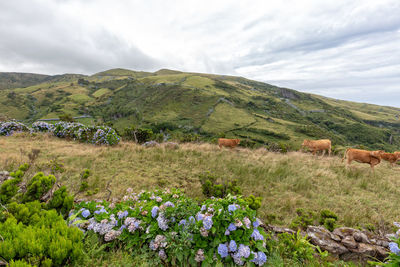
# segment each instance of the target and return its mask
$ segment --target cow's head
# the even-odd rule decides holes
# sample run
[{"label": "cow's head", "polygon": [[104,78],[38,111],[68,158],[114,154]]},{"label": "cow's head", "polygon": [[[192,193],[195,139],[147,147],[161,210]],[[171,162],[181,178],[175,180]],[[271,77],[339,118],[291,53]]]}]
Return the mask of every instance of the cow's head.
[{"label": "cow's head", "polygon": [[310,142],[310,140],[306,139],[305,139],[302,144],[301,146],[304,147],[304,146],[308,146]]},{"label": "cow's head", "polygon": [[400,159],[400,152],[394,152],[393,154],[395,155],[397,159]]},{"label": "cow's head", "polygon": [[235,139],[236,143],[236,144],[240,144],[240,139]]}]

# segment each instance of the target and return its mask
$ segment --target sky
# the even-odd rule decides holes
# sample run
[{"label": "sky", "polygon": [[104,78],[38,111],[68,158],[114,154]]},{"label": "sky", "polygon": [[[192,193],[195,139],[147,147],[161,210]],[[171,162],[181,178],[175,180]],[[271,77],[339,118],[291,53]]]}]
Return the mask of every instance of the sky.
[{"label": "sky", "polygon": [[14,0],[0,2],[0,72],[27,72],[49,74],[74,73],[91,74],[113,68],[125,68],[134,70],[153,71],[163,68],[187,71],[241,76],[279,86],[340,99],[400,107],[400,0],[292,0],[268,1],[204,0],[200,1],[184,0],[111,1],[101,0]]}]

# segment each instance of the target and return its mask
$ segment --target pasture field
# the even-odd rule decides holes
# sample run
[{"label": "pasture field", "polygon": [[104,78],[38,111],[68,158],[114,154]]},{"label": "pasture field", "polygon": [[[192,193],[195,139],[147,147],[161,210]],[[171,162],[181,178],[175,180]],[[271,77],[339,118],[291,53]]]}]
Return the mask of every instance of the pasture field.
[{"label": "pasture field", "polygon": [[[284,154],[269,152],[264,149],[255,150],[242,148],[232,150],[226,149],[219,150],[216,144],[180,144],[178,149],[173,149],[163,146],[147,148],[130,142],[123,142],[114,147],[96,146],[58,139],[47,135],[18,134],[10,137],[0,137],[0,170],[14,171],[21,163],[30,161],[28,155],[33,149],[39,149],[40,153],[29,172],[43,171],[49,174],[52,168],[59,181],[73,192],[78,199],[105,199],[109,194],[108,188],[112,192],[111,197],[121,197],[130,186],[136,193],[142,189],[150,190],[157,188],[181,188],[188,196],[200,199],[204,198],[199,177],[208,174],[217,177],[219,182],[237,179],[245,197],[252,194],[263,198],[258,217],[269,223],[287,225],[296,217],[296,209],[303,208],[318,212],[323,209],[334,211],[339,217],[338,224],[353,227],[362,227],[366,225],[374,225],[376,230],[391,231],[391,222],[399,220],[400,212],[398,205],[400,201],[400,167],[391,168],[387,162],[383,162],[376,167],[373,175],[368,164],[353,163],[347,170],[339,157],[335,156],[322,158],[299,152],[291,152]],[[80,177],[84,169],[90,169],[92,174],[88,179],[89,189],[85,192],[79,192],[81,181]]]}]

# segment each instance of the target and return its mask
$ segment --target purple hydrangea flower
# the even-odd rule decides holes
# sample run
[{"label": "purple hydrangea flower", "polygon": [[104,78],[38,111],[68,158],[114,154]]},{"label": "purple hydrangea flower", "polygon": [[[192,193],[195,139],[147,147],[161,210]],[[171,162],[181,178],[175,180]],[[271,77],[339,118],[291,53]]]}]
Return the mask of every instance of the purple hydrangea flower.
[{"label": "purple hydrangea flower", "polygon": [[225,231],[225,235],[230,235],[230,231],[228,229]]},{"label": "purple hydrangea flower", "polygon": [[195,223],[195,218],[192,216],[190,216],[188,220],[189,220],[189,223]]},{"label": "purple hydrangea flower", "polygon": [[237,210],[237,208],[236,204],[232,204],[228,206],[228,210],[229,212],[233,212],[233,211]]},{"label": "purple hydrangea flower", "polygon": [[185,226],[186,224],[187,223],[185,219],[182,219],[178,224],[180,227],[181,225]]},{"label": "purple hydrangea flower", "polygon": [[151,211],[152,216],[154,219],[157,215],[159,208],[158,206],[154,206]]},{"label": "purple hydrangea flower", "polygon": [[128,216],[128,211],[119,211],[117,214],[119,219],[121,219]]},{"label": "purple hydrangea flower", "polygon": [[394,242],[390,242],[389,244],[389,248],[391,252],[395,254],[400,255],[400,250],[398,244]]},{"label": "purple hydrangea flower", "polygon": [[89,210],[85,209],[84,209],[81,214],[84,218],[86,218],[91,214]]},{"label": "purple hydrangea flower", "polygon": [[175,206],[172,202],[168,201],[164,203],[164,206],[167,207],[175,207]]},{"label": "purple hydrangea flower", "polygon": [[228,230],[230,231],[234,231],[238,228],[232,223],[228,226]]},{"label": "purple hydrangea flower", "polygon": [[213,216],[205,216],[203,221],[203,225],[206,230],[210,230],[211,229],[213,224],[212,217]]},{"label": "purple hydrangea flower", "polygon": [[222,257],[220,258],[224,258],[228,256],[228,246],[227,248],[226,244],[219,244],[218,249],[218,254]]},{"label": "purple hydrangea flower", "polygon": [[203,220],[204,216],[204,215],[199,212],[200,213],[197,213],[196,217],[197,221],[199,221]]},{"label": "purple hydrangea flower", "polygon": [[258,257],[258,266],[261,266],[265,264],[267,260],[267,257],[264,252],[259,251],[257,254],[258,254],[257,257],[258,255],[257,259]]},{"label": "purple hydrangea flower", "polygon": [[101,207],[101,209],[99,210],[94,211],[95,214],[107,213],[108,215],[108,212],[103,208],[105,207]]},{"label": "purple hydrangea flower", "polygon": [[201,210],[202,211],[206,210],[206,205],[202,205]]},{"label": "purple hydrangea flower", "polygon": [[246,246],[242,244],[240,244],[238,250],[238,252],[241,257],[248,258],[250,255],[250,247],[248,246]]},{"label": "purple hydrangea flower", "polygon": [[253,223],[253,227],[256,228],[260,226],[261,225],[261,221],[257,218],[256,219]]},{"label": "purple hydrangea flower", "polygon": [[237,248],[237,245],[235,241],[233,240],[232,239],[229,243],[229,251],[232,252],[236,252]]},{"label": "purple hydrangea flower", "polygon": [[251,236],[255,241],[260,240],[264,240],[264,238],[257,229],[254,229],[253,234],[252,232]]}]

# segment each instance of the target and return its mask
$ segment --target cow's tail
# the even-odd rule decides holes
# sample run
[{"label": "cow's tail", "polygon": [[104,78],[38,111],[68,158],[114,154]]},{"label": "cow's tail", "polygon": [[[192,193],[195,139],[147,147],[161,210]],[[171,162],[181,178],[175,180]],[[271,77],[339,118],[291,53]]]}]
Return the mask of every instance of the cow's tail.
[{"label": "cow's tail", "polygon": [[342,162],[343,162],[347,155],[347,153],[349,149],[348,147],[344,153],[342,160]]}]

